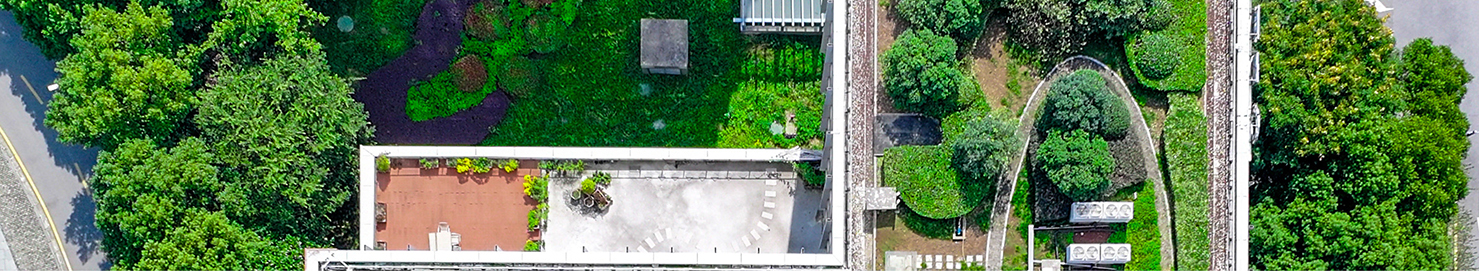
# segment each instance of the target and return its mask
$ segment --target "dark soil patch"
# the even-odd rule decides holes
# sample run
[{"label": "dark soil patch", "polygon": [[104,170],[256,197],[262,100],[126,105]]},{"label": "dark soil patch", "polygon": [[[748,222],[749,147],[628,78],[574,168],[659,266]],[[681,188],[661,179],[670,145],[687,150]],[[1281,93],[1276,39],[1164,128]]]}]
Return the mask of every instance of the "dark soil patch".
[{"label": "dark soil patch", "polygon": [[417,45],[395,60],[372,73],[363,81],[359,82],[354,98],[364,104],[375,130],[375,141],[384,144],[459,144],[468,145],[478,143],[487,136],[489,128],[503,120],[511,100],[505,94],[497,93],[490,95],[479,105],[446,117],[413,123],[406,113],[407,90],[411,81],[424,80],[446,69],[457,54],[461,41],[464,12],[473,1],[457,0],[436,0],[427,3],[417,21],[418,28],[413,36]]}]

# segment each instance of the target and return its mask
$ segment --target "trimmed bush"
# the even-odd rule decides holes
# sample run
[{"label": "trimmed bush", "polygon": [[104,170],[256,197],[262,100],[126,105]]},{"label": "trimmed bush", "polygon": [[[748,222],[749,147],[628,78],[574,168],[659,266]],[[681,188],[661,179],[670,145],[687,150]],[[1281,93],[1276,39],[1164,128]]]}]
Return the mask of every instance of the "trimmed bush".
[{"label": "trimmed bush", "polygon": [[1110,184],[1109,177],[1114,168],[1115,162],[1108,148],[1108,144],[1101,137],[1079,130],[1064,132],[1053,130],[1048,135],[1035,154],[1035,165],[1050,181],[1058,186],[1059,191],[1076,201],[1096,201]]},{"label": "trimmed bush", "polygon": [[1169,77],[1180,66],[1180,60],[1178,40],[1162,33],[1152,33],[1141,36],[1135,45],[1138,57],[1134,64],[1141,76],[1150,79],[1161,79]]},{"label": "trimmed bush", "polygon": [[567,22],[549,13],[549,11],[541,10],[537,11],[526,20],[526,34],[525,38],[528,42],[530,47],[536,52],[543,54],[551,53],[565,45],[563,36],[569,26]]},{"label": "trimmed bush", "polygon": [[966,176],[994,184],[1006,167],[1007,163],[1016,155],[1015,151],[1021,142],[1016,135],[1016,125],[1008,123],[991,116],[983,116],[967,122],[961,134],[951,135],[946,142],[953,150],[952,165]]},{"label": "trimmed bush", "polygon": [[379,155],[381,156],[376,156],[375,160],[377,172],[386,173],[390,170],[390,162],[388,158],[384,155]]},{"label": "trimmed bush", "polygon": [[885,88],[892,99],[895,107],[904,111],[923,113],[937,118],[941,118],[956,110],[960,84],[968,78],[959,70],[954,67],[957,47],[955,41],[945,36],[940,36],[928,30],[910,30],[899,36],[896,43],[884,55],[884,78]]},{"label": "trimmed bush", "polygon": [[1118,139],[1126,136],[1130,123],[1129,112],[1124,103],[1115,95],[1111,93],[1103,76],[1098,71],[1083,69],[1062,77],[1055,81],[1050,87],[1043,109],[1044,114],[1038,121],[1039,130],[1055,129],[1065,131],[1082,129],[1109,139]]},{"label": "trimmed bush", "polygon": [[1209,241],[1208,236],[1209,189],[1207,181],[1207,132],[1206,121],[1196,95],[1172,93],[1168,97],[1170,105],[1164,132],[1165,157],[1170,181],[1170,191],[1175,222],[1176,270],[1208,270]]},{"label": "trimmed bush", "polygon": [[924,217],[935,219],[953,218],[966,214],[980,203],[985,186],[981,183],[963,182],[951,165],[952,150],[947,147],[941,146],[916,146],[910,145],[893,147],[885,150],[882,158],[883,174],[882,178],[885,185],[896,187],[900,193],[903,201],[910,209]]},{"label": "trimmed bush", "polygon": [[[414,83],[408,93],[406,111],[407,116],[414,121],[422,121],[434,118],[449,116],[482,103],[487,96],[493,92],[492,84],[483,84],[487,81],[486,72],[481,80],[475,79],[477,75],[471,75],[476,71],[468,71],[466,76],[458,76],[458,67],[439,73],[428,81]],[[463,86],[471,87],[472,84],[479,84],[478,91],[468,92],[462,90]],[[476,82],[463,82],[469,80],[462,80],[458,78],[468,78]]]},{"label": "trimmed bush", "polygon": [[980,0],[899,0],[896,7],[899,14],[906,20],[915,26],[934,31],[943,35],[948,35],[963,40],[967,40],[973,37],[980,31],[983,24],[983,19],[981,15],[983,8]]},{"label": "trimmed bush", "polygon": [[513,97],[518,98],[525,98],[541,89],[544,83],[544,72],[541,66],[537,61],[522,56],[518,56],[509,59],[504,65],[503,71],[498,82],[501,87]]},{"label": "trimmed bush", "polygon": [[488,75],[484,61],[478,57],[471,55],[465,55],[458,60],[452,65],[451,69],[454,73],[458,89],[467,93],[473,93],[482,90],[485,83],[491,79]]}]

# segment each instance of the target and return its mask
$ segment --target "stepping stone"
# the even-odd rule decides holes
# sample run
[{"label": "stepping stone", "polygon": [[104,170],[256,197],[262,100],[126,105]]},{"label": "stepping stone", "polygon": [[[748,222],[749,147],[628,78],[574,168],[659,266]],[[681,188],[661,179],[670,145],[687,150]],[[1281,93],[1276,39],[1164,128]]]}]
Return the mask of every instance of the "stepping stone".
[{"label": "stepping stone", "polygon": [[954,258],[953,255],[946,255],[945,257],[945,261],[948,262],[954,262]]},{"label": "stepping stone", "polygon": [[664,231],[665,233],[663,234],[669,238],[673,238],[673,234],[672,233],[671,228],[665,228]]},{"label": "stepping stone", "polygon": [[655,229],[654,233],[656,237],[658,242],[662,242],[666,240],[665,239],[663,235],[660,231],[656,231]]},{"label": "stepping stone", "polygon": [[765,208],[775,208],[776,206],[777,205],[773,202],[764,202],[763,204]]},{"label": "stepping stone", "polygon": [[643,247],[639,246],[637,249],[639,250],[639,252],[645,253],[649,252]]},{"label": "stepping stone", "polygon": [[939,262],[935,262],[930,264],[932,270],[933,269],[941,269],[942,266],[941,265]]},{"label": "stepping stone", "polygon": [[745,248],[751,247],[752,243],[749,238],[742,238],[743,243],[745,244]]},{"label": "stepping stone", "polygon": [[762,222],[758,221],[757,222],[757,226],[766,231],[771,231],[771,228],[767,225]]},{"label": "stepping stone", "polygon": [[651,238],[647,238],[644,240],[648,247],[654,247],[655,245]]},{"label": "stepping stone", "polygon": [[750,235],[755,238],[755,239],[757,242],[760,238],[761,237],[757,231],[753,230],[751,230]]},{"label": "stepping stone", "polygon": [[944,261],[943,255],[934,255],[934,261],[936,262],[940,262]]},{"label": "stepping stone", "polygon": [[767,212],[762,212],[761,217],[767,219],[773,219],[773,215],[771,213]]},{"label": "stepping stone", "polygon": [[769,179],[765,180],[766,185],[773,186],[777,184],[778,182],[777,180],[773,179]]},{"label": "stepping stone", "polygon": [[765,191],[764,193],[765,197],[772,197],[772,198],[777,196],[777,193],[774,191]]}]

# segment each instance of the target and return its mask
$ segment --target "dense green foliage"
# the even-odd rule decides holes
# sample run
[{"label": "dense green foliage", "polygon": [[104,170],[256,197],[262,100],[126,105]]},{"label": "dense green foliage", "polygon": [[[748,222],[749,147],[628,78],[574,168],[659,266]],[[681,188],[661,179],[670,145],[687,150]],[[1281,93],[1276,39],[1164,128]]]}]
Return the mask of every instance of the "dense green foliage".
[{"label": "dense green foliage", "polygon": [[1168,4],[1163,0],[1005,0],[1004,6],[1009,12],[1008,22],[1012,22],[1009,31],[1011,41],[1054,62],[1061,58],[1081,51],[1091,38],[1096,36],[1119,37],[1130,35],[1145,30],[1162,29],[1169,20],[1168,15],[1162,12]]},{"label": "dense green foliage", "polygon": [[1177,270],[1205,270],[1209,268],[1208,260],[1210,241],[1208,237],[1209,206],[1210,201],[1209,196],[1207,142],[1207,122],[1196,96],[1192,94],[1168,94],[1170,105],[1164,132],[1164,149],[1170,184],[1175,232]]},{"label": "dense green foliage", "polygon": [[78,51],[59,62],[57,68],[61,75],[57,82],[61,87],[53,102],[48,105],[49,110],[45,123],[57,131],[59,140],[91,147],[112,148],[130,139],[145,139],[158,144],[170,144],[184,132],[181,126],[187,121],[196,97],[193,89],[197,55],[170,35],[172,20],[164,10],[158,7],[144,8],[135,2],[121,13],[105,8],[86,7],[82,33],[70,42]]},{"label": "dense green foliage", "polygon": [[823,57],[819,48],[796,42],[779,42],[772,45],[768,44],[764,47],[750,50],[750,57],[744,60],[740,69],[742,74],[754,80],[773,81],[815,81],[820,79],[822,68]]},{"label": "dense green foliage", "polygon": [[[309,0],[309,7],[326,15],[330,20],[327,26],[312,29],[312,36],[321,42],[331,68],[337,73],[349,76],[363,76],[398,57],[412,46],[412,35],[415,22],[427,0]],[[342,16],[347,16],[353,21],[353,29],[349,32],[344,32],[338,29],[336,20]]]},{"label": "dense green foliage", "polygon": [[984,23],[982,0],[899,0],[896,9],[899,15],[915,27],[931,30],[942,35],[947,35],[964,40],[969,40],[977,35]]},{"label": "dense green foliage", "polygon": [[437,74],[427,81],[414,84],[408,93],[406,113],[412,121],[422,121],[434,118],[450,116],[460,111],[479,105],[490,94],[496,89],[494,84],[488,84],[480,87],[480,91],[472,92],[465,92],[458,89],[459,80],[451,69]]},{"label": "dense green foliage", "polygon": [[1174,18],[1164,29],[1147,31],[1139,35],[1133,35],[1124,42],[1124,53],[1140,84],[1151,88],[1169,91],[1173,90],[1198,92],[1206,81],[1206,54],[1205,37],[1208,26],[1206,20],[1206,0],[1168,0],[1170,8],[1159,10]]},{"label": "dense green foliage", "polygon": [[1103,76],[1097,71],[1084,69],[1076,71],[1053,82],[1050,87],[1042,109],[1043,114],[1038,120],[1038,126],[1040,130],[1048,129],[1064,131],[1082,129],[1109,139],[1117,139],[1126,136],[1131,121],[1128,110],[1119,97],[1110,92]]},{"label": "dense green foliage", "polygon": [[907,228],[920,235],[929,238],[947,240],[951,238],[953,231],[957,228],[956,219],[952,218],[937,219],[923,216],[917,213],[907,206],[901,206],[895,211],[898,218],[902,220]]},{"label": "dense green foliage", "polygon": [[1134,48],[1135,56],[1134,66],[1139,75],[1152,80],[1163,79],[1169,76],[1180,67],[1180,52],[1176,51],[1179,47],[1176,39],[1167,35],[1158,33],[1151,33],[1139,37],[1134,45],[1126,48]]},{"label": "dense green foliage", "polygon": [[795,171],[808,187],[821,187],[825,185],[826,180],[826,176],[825,172],[821,171],[821,167],[812,162],[797,162],[792,163],[794,172]]},{"label": "dense green foliage", "polygon": [[1158,215],[1155,204],[1156,198],[1153,187],[1149,183],[1141,182],[1142,183],[1126,188],[1126,190],[1134,191],[1134,215],[1131,221],[1125,224],[1114,225],[1116,232],[1109,237],[1108,243],[1127,243],[1131,245],[1131,260],[1124,265],[1124,270],[1161,270],[1161,238],[1158,226]]},{"label": "dense green foliage", "polygon": [[[776,53],[782,51],[820,51],[820,40],[815,37],[793,36],[745,36],[733,25],[732,18],[738,17],[737,1],[658,1],[617,0],[613,1],[584,1],[572,12],[560,12],[561,0],[546,7],[562,19],[570,15],[573,24],[562,37],[567,45],[548,54],[531,54],[513,38],[490,42],[464,40],[464,52],[490,56],[490,66],[500,63],[498,56],[525,56],[531,59],[535,90],[522,94],[509,87],[517,78],[501,73],[497,81],[516,98],[506,117],[482,144],[486,145],[561,146],[677,146],[700,147],[820,147],[820,125],[807,122],[820,119],[822,94],[815,80],[807,76],[781,81],[769,75],[751,76],[744,71],[749,62],[810,63],[802,67],[821,67],[821,58],[799,53]],[[638,63],[638,21],[643,18],[681,18],[689,20],[689,74],[681,76],[643,74]],[[785,123],[784,113],[793,110],[799,137],[781,141],[784,137],[768,133],[771,123]],[[801,75],[820,74],[820,70],[803,70]],[[765,107],[777,103],[784,107]],[[794,58],[777,60],[776,56]]]},{"label": "dense green foliage", "polygon": [[13,12],[26,39],[37,45],[48,58],[59,59],[79,51],[70,40],[81,33],[88,27],[84,21],[90,9],[102,8],[116,10],[122,10],[133,1],[147,7],[160,7],[168,13],[174,23],[169,32],[170,37],[188,43],[200,42],[210,30],[210,24],[216,19],[219,8],[214,1],[196,0],[144,0],[136,1],[114,0],[0,0],[0,8]]},{"label": "dense green foliage", "polygon": [[219,20],[210,25],[213,29],[204,45],[212,49],[214,60],[218,62],[253,63],[270,58],[313,53],[317,55],[321,46],[307,31],[308,27],[322,25],[328,18],[312,10],[301,0],[221,0],[222,9]]},{"label": "dense green foliage", "polygon": [[1098,199],[1110,183],[1109,176],[1113,171],[1115,162],[1108,148],[1107,142],[1099,136],[1080,130],[1065,132],[1054,130],[1050,131],[1034,156],[1034,166],[1039,170],[1066,195],[1076,201],[1090,201]]},{"label": "dense green foliage", "polygon": [[966,123],[962,133],[955,135],[951,135],[946,143],[953,150],[952,165],[968,178],[979,179],[986,181],[993,185],[1005,170],[1009,161],[1014,158],[1020,143],[1016,136],[1016,125],[991,116],[984,116],[972,120]]},{"label": "dense green foliage", "polygon": [[269,60],[261,65],[223,71],[215,76],[217,83],[201,94],[199,109],[195,119],[203,137],[209,139],[223,172],[234,179],[218,196],[227,215],[244,224],[259,226],[272,232],[307,238],[314,243],[328,244],[336,227],[348,227],[351,221],[331,219],[330,214],[350,206],[345,203],[354,190],[357,173],[345,169],[354,168],[358,145],[369,142],[371,133],[363,107],[349,97],[350,89],[347,83],[330,72],[321,56]]},{"label": "dense green foliage", "polygon": [[965,214],[980,203],[985,184],[961,179],[951,167],[951,149],[943,146],[921,146],[905,145],[886,149],[880,161],[882,168],[882,180],[885,185],[895,187],[906,205],[921,216],[934,219],[954,218]]},{"label": "dense green foliage", "polygon": [[1394,53],[1394,42],[1379,17],[1371,16],[1373,9],[1360,1],[1270,1],[1263,4],[1265,23],[1257,48],[1261,53],[1261,79],[1255,101],[1260,104],[1264,120],[1253,165],[1255,184],[1250,245],[1253,269],[1342,270],[1437,270],[1452,266],[1447,224],[1457,211],[1455,201],[1465,196],[1467,181],[1461,161],[1469,146],[1462,132],[1468,121],[1455,108],[1471,76],[1446,48],[1421,40],[1412,43],[1400,54]]},{"label": "dense green foliage", "polygon": [[884,68],[884,86],[896,108],[907,111],[922,113],[939,118],[955,111],[961,83],[968,79],[964,73],[955,68],[956,42],[949,37],[937,35],[929,30],[908,30],[898,37],[895,44],[885,52],[882,60]]}]

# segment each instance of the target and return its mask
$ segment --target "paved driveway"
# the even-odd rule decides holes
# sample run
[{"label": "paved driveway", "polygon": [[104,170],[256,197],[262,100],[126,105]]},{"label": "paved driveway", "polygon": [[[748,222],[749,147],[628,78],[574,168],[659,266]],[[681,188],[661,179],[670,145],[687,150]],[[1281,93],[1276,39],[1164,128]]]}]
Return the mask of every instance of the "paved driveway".
[{"label": "paved driveway", "polygon": [[88,176],[98,151],[60,143],[55,140],[56,132],[42,125],[45,103],[51,99],[51,93],[44,88],[55,79],[54,64],[41,55],[38,48],[23,39],[20,28],[9,11],[0,11],[0,53],[0,94],[0,127],[6,132],[40,193],[52,218],[52,222],[60,234],[73,270],[93,270],[109,268],[100,249],[101,234],[94,225],[95,204],[85,185],[83,176]]}]

